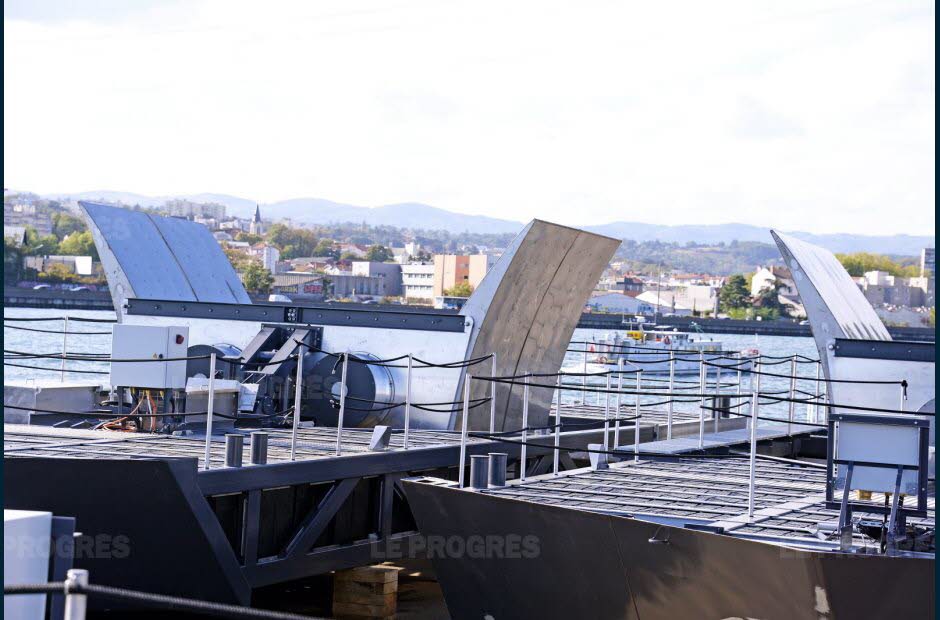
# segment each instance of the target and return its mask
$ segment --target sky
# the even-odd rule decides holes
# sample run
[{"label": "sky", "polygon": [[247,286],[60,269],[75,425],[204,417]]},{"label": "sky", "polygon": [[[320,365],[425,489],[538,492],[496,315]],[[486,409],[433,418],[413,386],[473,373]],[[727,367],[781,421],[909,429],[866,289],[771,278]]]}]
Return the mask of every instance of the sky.
[{"label": "sky", "polygon": [[364,206],[415,201],[455,211],[522,221],[535,217],[575,226],[627,221],[667,224],[741,223],[821,233],[935,234],[935,32],[933,2],[824,0],[679,2],[422,1],[88,0],[4,0],[4,187],[45,193],[114,190],[159,195],[216,192],[267,202],[312,196]]}]

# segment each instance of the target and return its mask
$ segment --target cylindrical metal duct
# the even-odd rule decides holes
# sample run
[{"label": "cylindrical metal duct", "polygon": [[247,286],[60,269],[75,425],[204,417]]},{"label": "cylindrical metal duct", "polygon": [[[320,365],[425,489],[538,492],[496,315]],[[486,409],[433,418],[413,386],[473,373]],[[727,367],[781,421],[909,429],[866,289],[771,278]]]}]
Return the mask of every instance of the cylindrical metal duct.
[{"label": "cylindrical metal duct", "polygon": [[[344,417],[344,426],[357,427],[371,427],[384,423],[394,409],[396,394],[394,378],[387,366],[365,363],[378,360],[377,356],[362,352],[351,352],[347,370],[347,387]],[[310,371],[304,373],[304,417],[312,418],[319,426],[334,426],[337,422],[343,360],[338,356],[324,356],[309,365]],[[303,367],[308,367],[306,358]]]}]

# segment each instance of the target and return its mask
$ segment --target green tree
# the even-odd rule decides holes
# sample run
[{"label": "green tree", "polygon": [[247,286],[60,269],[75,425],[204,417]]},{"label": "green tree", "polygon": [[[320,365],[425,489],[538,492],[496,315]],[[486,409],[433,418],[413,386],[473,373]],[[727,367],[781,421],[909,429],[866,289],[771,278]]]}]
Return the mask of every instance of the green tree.
[{"label": "green tree", "polygon": [[320,240],[313,250],[312,256],[321,257],[332,257],[334,260],[339,258],[339,251],[334,246],[334,242],[330,239],[320,239]]},{"label": "green tree", "polygon": [[454,297],[469,297],[473,292],[474,288],[467,282],[459,282],[452,287],[443,291],[445,296]]},{"label": "green tree", "polygon": [[23,252],[13,239],[4,237],[4,280],[12,284],[21,279],[23,271]]},{"label": "green tree", "polygon": [[746,278],[740,274],[729,276],[719,293],[719,303],[722,311],[728,312],[732,309],[739,308],[743,308],[750,305],[750,301]]},{"label": "green tree", "polygon": [[39,279],[45,281],[55,283],[71,283],[77,281],[77,277],[65,264],[59,263],[53,263],[47,266],[45,271],[39,274]]},{"label": "green tree", "polygon": [[375,244],[370,247],[367,252],[365,258],[366,260],[376,262],[386,262],[392,260],[393,256],[391,251],[387,248],[379,244]]},{"label": "green tree", "polygon": [[23,252],[26,255],[32,256],[41,255],[53,255],[58,254],[58,238],[54,235],[39,236],[38,232],[33,227],[27,227],[26,232],[27,242]]},{"label": "green tree", "polygon": [[251,260],[247,265],[242,275],[243,284],[249,293],[262,294],[269,293],[274,282],[274,278],[272,274],[258,262]]},{"label": "green tree", "polygon": [[874,271],[884,271],[892,275],[906,277],[913,277],[919,275],[919,269],[913,265],[903,265],[887,256],[878,254],[861,252],[848,254],[836,254],[836,257],[851,276],[856,277],[863,276],[865,272]]},{"label": "green tree", "polygon": [[90,256],[95,260],[99,260],[97,250],[91,232],[87,230],[83,232],[74,232],[67,236],[59,245],[58,253],[63,255],[78,256]]},{"label": "green tree", "polygon": [[51,215],[53,225],[52,230],[54,235],[60,240],[71,234],[86,231],[85,223],[79,218],[65,212],[56,212]]},{"label": "green tree", "polygon": [[236,235],[235,240],[242,242],[246,242],[252,245],[260,242],[265,238],[260,235],[241,231]]}]

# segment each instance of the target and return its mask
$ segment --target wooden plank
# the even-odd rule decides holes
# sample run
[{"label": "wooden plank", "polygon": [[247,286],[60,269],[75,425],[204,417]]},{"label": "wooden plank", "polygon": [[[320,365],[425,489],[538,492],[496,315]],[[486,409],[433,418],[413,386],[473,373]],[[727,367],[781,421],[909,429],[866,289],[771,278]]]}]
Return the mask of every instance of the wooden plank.
[{"label": "wooden plank", "polygon": [[334,576],[334,580],[339,581],[351,581],[369,583],[382,583],[397,582],[398,573],[400,569],[396,567],[382,566],[370,566],[368,567],[359,567],[347,570],[337,571]]},{"label": "wooden plank", "polygon": [[334,596],[338,593],[344,593],[343,601],[348,599],[344,598],[346,594],[354,594],[362,596],[381,595],[392,593],[396,593],[398,589],[397,581],[385,582],[367,582],[340,580],[335,580],[333,588]]}]

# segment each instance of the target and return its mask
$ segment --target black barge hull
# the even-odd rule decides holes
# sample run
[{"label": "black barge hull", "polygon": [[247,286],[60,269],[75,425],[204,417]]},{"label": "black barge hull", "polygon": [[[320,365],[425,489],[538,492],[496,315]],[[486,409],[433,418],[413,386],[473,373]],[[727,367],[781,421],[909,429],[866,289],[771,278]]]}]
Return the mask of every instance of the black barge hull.
[{"label": "black barge hull", "polygon": [[421,533],[440,540],[441,552],[431,557],[453,618],[580,618],[671,619],[682,618],[722,619],[737,618],[828,620],[871,618],[934,618],[934,561],[929,559],[849,555],[800,550],[709,532],[483,494],[407,479],[403,484]]}]

